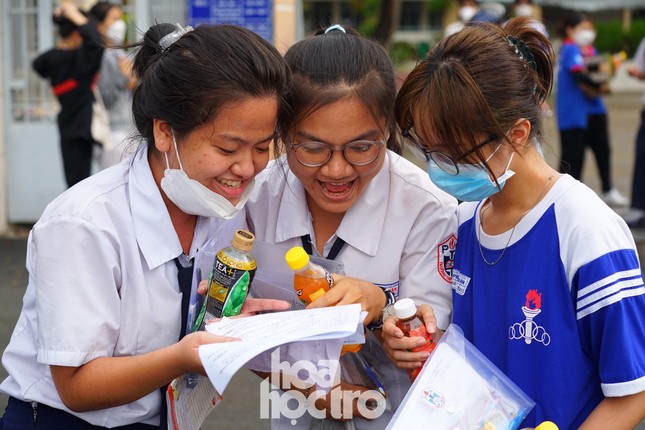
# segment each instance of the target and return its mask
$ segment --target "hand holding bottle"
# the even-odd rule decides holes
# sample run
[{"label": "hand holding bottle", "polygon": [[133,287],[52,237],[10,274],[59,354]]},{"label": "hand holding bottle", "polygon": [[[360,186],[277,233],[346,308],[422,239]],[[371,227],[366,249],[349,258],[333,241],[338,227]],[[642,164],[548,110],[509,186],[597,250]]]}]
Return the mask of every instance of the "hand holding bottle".
[{"label": "hand holding bottle", "polygon": [[[410,352],[415,348],[425,345],[426,341],[423,337],[406,337],[402,330],[396,324],[398,320],[395,316],[390,316],[385,319],[382,330],[383,344],[385,351],[389,358],[397,367],[405,369],[411,369],[421,367],[425,361],[429,356],[429,352]],[[424,322],[427,331],[435,336],[435,342],[438,341],[443,333],[437,329],[435,315],[430,305],[422,304],[417,309],[416,316]]]},{"label": "hand holding bottle", "polygon": [[[297,246],[290,249],[285,255],[285,259],[288,265],[294,272],[294,289],[302,302],[308,307],[313,308],[353,303],[353,302],[341,303],[334,298],[323,300],[323,298],[332,291],[336,289],[334,279],[330,273],[323,267],[311,261],[309,256],[302,247]],[[341,355],[347,352],[357,352],[361,349],[361,344],[347,344],[342,347]]]},{"label": "hand holding bottle", "polygon": [[368,312],[368,315],[364,321],[364,325],[368,325],[371,322],[377,320],[381,317],[381,313],[386,304],[387,299],[383,290],[379,287],[369,282],[359,279],[341,275],[333,274],[334,287],[311,303],[307,308],[319,308],[336,305],[342,305],[360,303],[362,310]]}]

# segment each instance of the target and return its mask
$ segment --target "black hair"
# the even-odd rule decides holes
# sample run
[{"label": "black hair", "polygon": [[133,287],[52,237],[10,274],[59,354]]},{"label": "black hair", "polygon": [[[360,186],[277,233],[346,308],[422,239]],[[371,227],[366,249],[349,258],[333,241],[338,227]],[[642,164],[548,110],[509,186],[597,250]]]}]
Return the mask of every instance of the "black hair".
[{"label": "black hair", "polygon": [[[58,28],[58,32],[61,38],[66,38],[78,29],[78,25],[77,25],[65,16],[61,15],[57,15],[53,14],[52,17],[52,21]],[[79,10],[80,13],[87,17],[88,14],[85,11]]]},{"label": "black hair", "polygon": [[138,131],[149,143],[149,148],[154,148],[153,121],[159,119],[167,121],[179,137],[215,118],[225,105],[255,97],[277,96],[280,110],[285,109],[284,94],[289,84],[289,71],[280,54],[273,46],[253,32],[233,25],[202,25],[185,34],[164,50],[158,43],[163,37],[177,30],[176,25],[163,23],[154,25],[145,33],[143,41],[130,46],[140,46],[132,68],[138,77],[138,85],[134,91],[132,105],[133,116]]},{"label": "black hair", "polygon": [[319,30],[316,35],[296,43],[285,53],[285,60],[290,68],[293,79],[293,86],[287,97],[290,110],[283,111],[278,120],[280,130],[285,133],[301,120],[320,108],[348,96],[356,96],[370,111],[375,119],[385,118],[390,136],[386,146],[397,153],[401,153],[400,139],[393,111],[396,94],[393,67],[387,51],[378,43],[362,36],[349,26],[342,26],[343,30],[330,28],[326,34],[324,30]]},{"label": "black hair", "polygon": [[107,1],[98,1],[89,11],[89,17],[92,18],[95,22],[99,23],[104,22],[110,10],[115,7],[120,7],[116,4],[114,4]]},{"label": "black hair", "polygon": [[584,21],[590,21],[590,17],[588,15],[574,12],[570,12],[564,16],[558,24],[556,29],[558,34],[565,39],[567,36],[567,29],[575,27],[579,24]]}]

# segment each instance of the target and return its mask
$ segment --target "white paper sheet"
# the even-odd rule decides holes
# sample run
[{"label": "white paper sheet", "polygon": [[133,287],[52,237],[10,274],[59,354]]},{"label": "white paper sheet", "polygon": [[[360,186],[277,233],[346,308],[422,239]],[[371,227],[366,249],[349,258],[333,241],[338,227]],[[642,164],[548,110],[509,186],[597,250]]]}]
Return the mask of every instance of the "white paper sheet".
[{"label": "white paper sheet", "polygon": [[300,340],[323,339],[337,339],[352,335],[363,317],[359,303],[318,309],[308,309],[259,315],[249,318],[225,319],[206,325],[206,330],[214,334],[239,338],[239,342],[216,343],[200,346],[199,354],[207,374],[218,392],[222,394],[235,372],[256,355],[279,345]]}]

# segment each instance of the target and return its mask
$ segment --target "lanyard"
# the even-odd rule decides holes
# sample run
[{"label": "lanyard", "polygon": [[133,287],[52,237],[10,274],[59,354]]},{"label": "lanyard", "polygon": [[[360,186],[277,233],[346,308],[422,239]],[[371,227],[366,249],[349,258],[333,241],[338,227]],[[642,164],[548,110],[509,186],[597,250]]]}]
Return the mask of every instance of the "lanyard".
[{"label": "lanyard", "polygon": [[[345,243],[345,241],[339,237],[337,237],[333,244],[331,249],[326,258],[330,260],[334,260],[337,256],[343,247]],[[312,247],[311,236],[308,234],[301,236],[302,246],[309,255],[313,255],[313,249]]]}]

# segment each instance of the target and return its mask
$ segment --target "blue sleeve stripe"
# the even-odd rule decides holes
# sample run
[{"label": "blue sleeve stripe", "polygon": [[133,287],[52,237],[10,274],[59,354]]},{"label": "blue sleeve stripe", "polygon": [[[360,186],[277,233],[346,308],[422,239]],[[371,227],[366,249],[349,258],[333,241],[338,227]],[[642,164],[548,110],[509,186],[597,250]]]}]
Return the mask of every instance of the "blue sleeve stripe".
[{"label": "blue sleeve stripe", "polygon": [[[617,302],[625,298],[637,296],[645,294],[645,287],[642,280],[634,279],[634,280],[616,284],[614,287],[603,290],[608,294],[604,294],[602,299],[584,308],[578,305],[577,310],[577,318],[578,320],[597,311],[598,310]],[[620,288],[621,285],[624,288]]]}]

